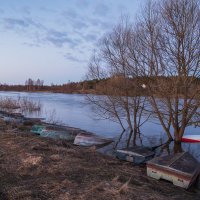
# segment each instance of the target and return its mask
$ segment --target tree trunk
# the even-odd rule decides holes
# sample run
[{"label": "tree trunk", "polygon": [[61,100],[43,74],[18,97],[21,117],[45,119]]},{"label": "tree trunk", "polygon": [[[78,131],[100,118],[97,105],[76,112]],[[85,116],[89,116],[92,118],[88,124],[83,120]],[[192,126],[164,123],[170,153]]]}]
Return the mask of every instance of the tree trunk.
[{"label": "tree trunk", "polygon": [[129,147],[132,136],[133,132],[133,130],[131,128],[129,135],[129,137],[127,143],[127,149]]},{"label": "tree trunk", "polygon": [[183,135],[181,129],[177,128],[178,129],[174,131],[174,138],[175,142],[180,143],[181,143],[182,135]]},{"label": "tree trunk", "polygon": [[133,138],[133,146],[136,146],[137,132],[137,127],[134,127]]},{"label": "tree trunk", "polygon": [[176,142],[175,140],[174,145],[174,153],[179,153],[183,152],[181,142]]}]

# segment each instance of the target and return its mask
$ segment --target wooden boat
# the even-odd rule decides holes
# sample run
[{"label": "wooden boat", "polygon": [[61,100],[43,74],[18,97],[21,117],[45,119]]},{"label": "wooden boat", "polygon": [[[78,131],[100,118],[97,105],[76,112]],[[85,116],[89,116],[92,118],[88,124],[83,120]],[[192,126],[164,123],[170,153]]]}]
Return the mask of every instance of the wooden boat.
[{"label": "wooden boat", "polygon": [[83,133],[80,133],[75,137],[74,144],[77,145],[90,147],[88,146],[102,146],[112,143],[113,141],[114,140],[98,136],[91,133],[81,132]]},{"label": "wooden boat", "polygon": [[182,142],[194,143],[199,142],[200,142],[200,135],[186,135],[182,137]]},{"label": "wooden boat", "polygon": [[137,146],[133,146],[135,147],[127,148],[119,150],[116,151],[116,157],[120,159],[121,160],[132,162],[134,164],[141,164],[146,162],[154,157],[155,153],[155,152],[150,149],[146,147]]},{"label": "wooden boat", "polygon": [[75,135],[71,133],[66,130],[54,130],[46,129],[42,131],[40,135],[43,137],[48,137],[56,139],[62,139],[70,141],[74,141],[75,137]]},{"label": "wooden boat", "polygon": [[23,120],[23,125],[30,125],[39,124],[43,121],[41,120],[45,120],[45,118],[36,118],[24,117]]},{"label": "wooden boat", "polygon": [[37,135],[41,135],[42,131],[44,131],[46,128],[46,126],[42,125],[35,125],[33,126],[32,127],[31,132],[37,134]]},{"label": "wooden boat", "polygon": [[160,179],[164,179],[169,181],[173,183],[174,185],[179,186],[186,189],[190,187],[196,180],[200,172],[200,163],[192,156],[187,152],[183,152],[181,153],[177,153],[177,154],[160,157],[157,157],[147,162],[147,175],[158,180]]},{"label": "wooden boat", "polygon": [[74,140],[76,135],[72,132],[71,132],[62,126],[58,127],[60,126],[46,125],[34,125],[31,130],[31,132],[41,136],[44,137],[50,137],[56,139],[64,139],[70,141]]}]

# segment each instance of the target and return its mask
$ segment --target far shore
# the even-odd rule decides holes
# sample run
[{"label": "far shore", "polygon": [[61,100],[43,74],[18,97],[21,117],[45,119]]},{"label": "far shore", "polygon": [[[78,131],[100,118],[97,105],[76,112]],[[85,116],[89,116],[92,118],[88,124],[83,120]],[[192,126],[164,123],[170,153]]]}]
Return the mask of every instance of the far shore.
[{"label": "far shore", "polygon": [[23,90],[0,90],[0,92],[18,92],[33,93],[49,93],[64,94],[84,94],[82,95],[87,94],[94,94],[99,95],[93,91],[83,90],[85,91],[81,91],[67,92],[57,91],[41,90],[35,90],[31,91]]}]

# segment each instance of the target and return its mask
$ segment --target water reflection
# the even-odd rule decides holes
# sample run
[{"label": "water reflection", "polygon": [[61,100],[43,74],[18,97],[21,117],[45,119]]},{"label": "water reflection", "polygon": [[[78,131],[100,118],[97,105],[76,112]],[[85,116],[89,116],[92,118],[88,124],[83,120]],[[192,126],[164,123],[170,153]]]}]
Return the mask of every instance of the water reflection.
[{"label": "water reflection", "polygon": [[[119,125],[111,121],[105,120],[95,120],[96,116],[92,109],[93,109],[92,105],[85,104],[85,99],[84,95],[79,95],[75,94],[71,95],[67,94],[40,93],[11,92],[0,92],[0,97],[11,97],[16,99],[26,97],[29,99],[37,102],[38,101],[43,105],[40,111],[32,113],[33,112],[23,112],[28,117],[37,117],[44,118],[49,122],[67,125],[72,127],[76,127],[90,132],[93,132],[98,135],[106,137],[113,138],[115,142],[107,147],[107,153],[112,154],[116,148],[118,149],[127,147],[127,142],[130,137],[130,130],[127,130],[122,133]],[[188,151],[197,158],[200,159],[199,151],[200,147],[200,143],[192,144],[186,143],[182,143],[180,147],[175,147],[173,141],[169,144],[163,145],[167,142],[167,138],[160,125],[155,121],[149,121],[141,127],[141,133],[136,135],[133,134],[130,140],[130,146],[133,145],[152,147],[160,146],[154,150],[160,154],[169,154],[175,151],[182,151],[180,150]],[[186,129],[186,134],[199,134],[199,128],[195,128],[191,126]]]},{"label": "water reflection", "polygon": [[[167,136],[164,134],[159,137],[155,135],[147,136],[143,134],[139,133],[141,134],[133,134],[131,139],[132,143],[130,143],[128,147],[139,146],[143,146],[148,147],[156,153],[156,156],[162,156],[171,155],[185,151],[188,152],[200,161],[200,153],[199,151],[200,143],[179,143],[172,141],[167,140]],[[120,133],[118,138],[116,138],[114,143],[107,146],[101,149],[99,149],[99,152],[110,155],[115,156],[116,149],[120,149],[127,148],[127,142],[130,135],[130,132],[126,130]]]}]

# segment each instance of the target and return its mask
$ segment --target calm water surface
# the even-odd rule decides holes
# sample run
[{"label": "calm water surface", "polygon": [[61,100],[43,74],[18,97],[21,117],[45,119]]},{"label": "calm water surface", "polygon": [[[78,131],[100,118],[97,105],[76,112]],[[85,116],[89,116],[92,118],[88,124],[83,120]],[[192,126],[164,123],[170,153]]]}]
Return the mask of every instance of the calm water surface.
[{"label": "calm water surface", "polygon": [[[26,114],[27,116],[32,117],[43,117],[48,121],[62,123],[66,125],[79,128],[87,131],[94,132],[95,134],[116,139],[120,136],[121,130],[120,126],[118,124],[108,120],[98,120],[98,116],[95,114],[93,106],[86,104],[85,96],[78,94],[69,94],[47,93],[37,93],[15,92],[0,92],[0,97],[10,97],[14,98],[23,97],[27,97],[35,101],[40,101],[42,105],[42,110],[40,113],[30,114]],[[148,145],[155,145],[159,144],[161,140],[165,142],[166,137],[159,124],[151,121],[144,124],[141,130],[142,134],[142,138],[143,144]],[[193,154],[200,159],[200,144],[186,144],[186,143],[182,145],[184,150],[189,150]],[[185,134],[200,134],[200,128],[188,127]],[[124,142],[127,138],[126,133],[123,138]],[[139,145],[140,140],[136,141]]]}]

